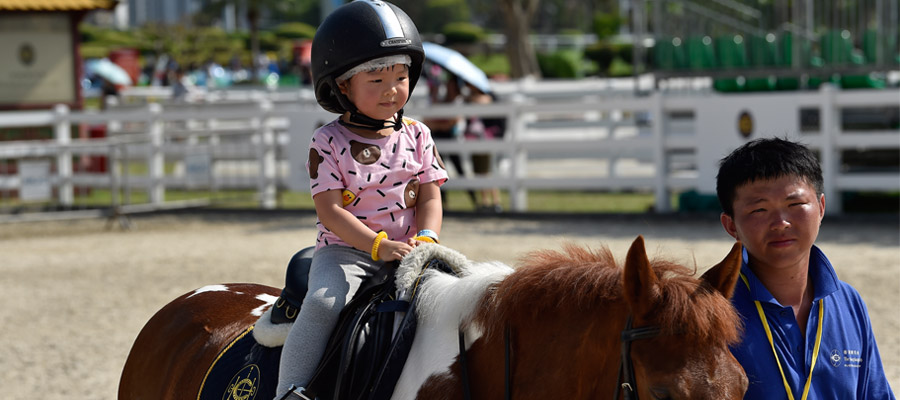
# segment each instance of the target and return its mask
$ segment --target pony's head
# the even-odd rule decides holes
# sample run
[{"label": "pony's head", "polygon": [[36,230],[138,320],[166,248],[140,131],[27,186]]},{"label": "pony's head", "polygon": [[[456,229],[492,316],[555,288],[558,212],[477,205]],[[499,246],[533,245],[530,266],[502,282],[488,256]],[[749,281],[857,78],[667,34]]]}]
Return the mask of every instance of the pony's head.
[{"label": "pony's head", "polygon": [[534,398],[610,398],[621,384],[618,372],[623,361],[622,332],[628,329],[625,322],[631,319],[633,328],[653,327],[652,334],[632,342],[625,356],[634,369],[634,380],[631,384],[641,399],[741,399],[747,387],[746,375],[727,347],[739,339],[740,320],[729,301],[741,267],[741,247],[737,243],[724,260],[697,279],[696,270],[667,261],[648,260],[642,236],[632,243],[623,266],[618,266],[607,247],[598,251],[568,245],[563,252],[546,250],[530,253],[516,271],[500,282],[484,297],[473,321],[484,331],[484,336],[473,346],[470,364],[478,364],[484,358],[489,367],[473,366],[473,384],[502,388],[487,397],[503,395],[503,347],[508,346],[511,359],[509,375],[516,392],[513,397]]},{"label": "pony's head", "polygon": [[660,328],[655,337],[634,341],[630,356],[633,361],[639,398],[662,399],[741,399],[749,384],[742,368],[727,348],[739,339],[740,321],[729,301],[734,289],[741,267],[741,245],[737,242],[725,259],[710,269],[698,280],[686,273],[686,268],[666,262],[651,263],[646,254],[643,238],[638,236],[629,250],[623,271],[623,294],[636,327],[653,326]]}]

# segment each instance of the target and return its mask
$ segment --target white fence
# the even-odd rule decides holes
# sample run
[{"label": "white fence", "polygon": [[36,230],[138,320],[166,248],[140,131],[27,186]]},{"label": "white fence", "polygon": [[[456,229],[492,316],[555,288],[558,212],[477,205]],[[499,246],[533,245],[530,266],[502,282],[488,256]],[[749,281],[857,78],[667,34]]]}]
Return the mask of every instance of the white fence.
[{"label": "white fence", "polygon": [[[713,195],[717,161],[729,151],[752,138],[777,135],[800,140],[821,154],[830,213],[841,213],[840,193],[846,191],[900,192],[900,166],[849,165],[846,155],[875,150],[900,153],[900,137],[895,116],[900,115],[900,94],[896,89],[840,91],[826,85],[821,91],[726,95],[700,90],[634,95],[633,81],[588,80],[568,83],[521,82],[497,86],[503,101],[488,106],[428,106],[419,92],[408,107],[407,115],[419,119],[462,115],[507,118],[507,131],[501,140],[444,140],[437,142],[442,154],[459,153],[464,160],[474,153],[492,153],[495,167],[489,176],[457,175],[445,187],[455,189],[502,188],[509,192],[513,210],[526,211],[528,190],[644,191],[654,193],[657,212],[671,212],[671,194],[689,190]],[[127,105],[101,112],[71,112],[61,105],[52,111],[0,112],[0,128],[52,126],[54,140],[0,142],[0,165],[17,165],[13,174],[0,169],[0,208],[6,192],[24,202],[33,197],[71,207],[79,188],[109,189],[112,206],[123,212],[183,206],[187,203],[167,200],[166,190],[201,188],[207,190],[254,189],[261,208],[276,208],[279,187],[308,192],[308,178],[305,168],[308,142],[314,128],[336,116],[321,110],[307,93],[219,95],[216,101]],[[72,163],[90,156],[106,157],[110,167],[103,173],[79,171]],[[98,139],[75,139],[72,129],[81,125],[106,125],[107,137]],[[860,130],[844,119],[871,121]],[[146,201],[131,200],[132,192],[145,192]],[[741,128],[749,130],[749,137],[741,135]]]}]

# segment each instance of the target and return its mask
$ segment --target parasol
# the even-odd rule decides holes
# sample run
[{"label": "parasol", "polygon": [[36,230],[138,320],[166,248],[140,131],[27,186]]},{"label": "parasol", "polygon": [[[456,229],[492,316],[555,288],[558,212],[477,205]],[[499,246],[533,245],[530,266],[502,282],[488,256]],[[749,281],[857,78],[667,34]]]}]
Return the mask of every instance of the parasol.
[{"label": "parasol", "polygon": [[90,62],[86,66],[87,72],[98,76],[116,85],[132,85],[132,80],[128,73],[123,68],[106,58]]},{"label": "parasol", "polygon": [[489,80],[486,74],[479,68],[460,53],[452,49],[443,46],[428,42],[424,42],[423,46],[425,53],[426,59],[444,68],[451,73],[485,93],[490,93],[491,89]]}]

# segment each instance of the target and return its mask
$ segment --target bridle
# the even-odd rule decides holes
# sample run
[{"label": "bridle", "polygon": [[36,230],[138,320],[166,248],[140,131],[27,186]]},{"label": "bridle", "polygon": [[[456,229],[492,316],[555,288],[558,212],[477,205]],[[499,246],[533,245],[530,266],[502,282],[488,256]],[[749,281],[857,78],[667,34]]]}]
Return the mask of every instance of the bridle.
[{"label": "bridle", "polygon": [[621,361],[619,371],[617,375],[617,384],[613,400],[619,399],[620,389],[624,400],[638,400],[633,367],[631,357],[631,342],[638,340],[656,337],[660,334],[660,328],[656,326],[648,326],[636,328],[632,328],[633,318],[629,314],[626,325],[621,333]]},{"label": "bridle", "polygon": [[[658,336],[662,330],[657,326],[646,326],[632,329],[633,319],[630,314],[621,333],[621,361],[618,374],[614,400],[619,399],[620,389],[624,400],[638,400],[633,367],[631,357],[631,342],[638,340],[652,338]],[[466,351],[463,331],[461,329],[458,336],[459,343],[461,370],[464,400],[471,400],[471,389],[468,374]],[[508,326],[505,331],[505,400],[511,400],[511,390],[510,357],[511,353],[510,330]]]}]

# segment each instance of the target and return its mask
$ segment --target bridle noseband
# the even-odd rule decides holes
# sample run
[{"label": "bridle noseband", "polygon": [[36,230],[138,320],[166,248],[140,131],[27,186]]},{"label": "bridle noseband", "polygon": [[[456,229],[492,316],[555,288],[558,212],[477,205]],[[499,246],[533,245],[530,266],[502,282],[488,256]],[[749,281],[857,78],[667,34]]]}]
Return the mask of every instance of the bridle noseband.
[{"label": "bridle noseband", "polygon": [[625,327],[621,333],[621,360],[615,393],[613,400],[619,399],[620,388],[623,395],[623,400],[638,400],[633,367],[631,360],[631,342],[638,340],[656,337],[660,334],[660,328],[656,326],[648,326],[636,328],[632,328],[633,318],[629,314]]}]

